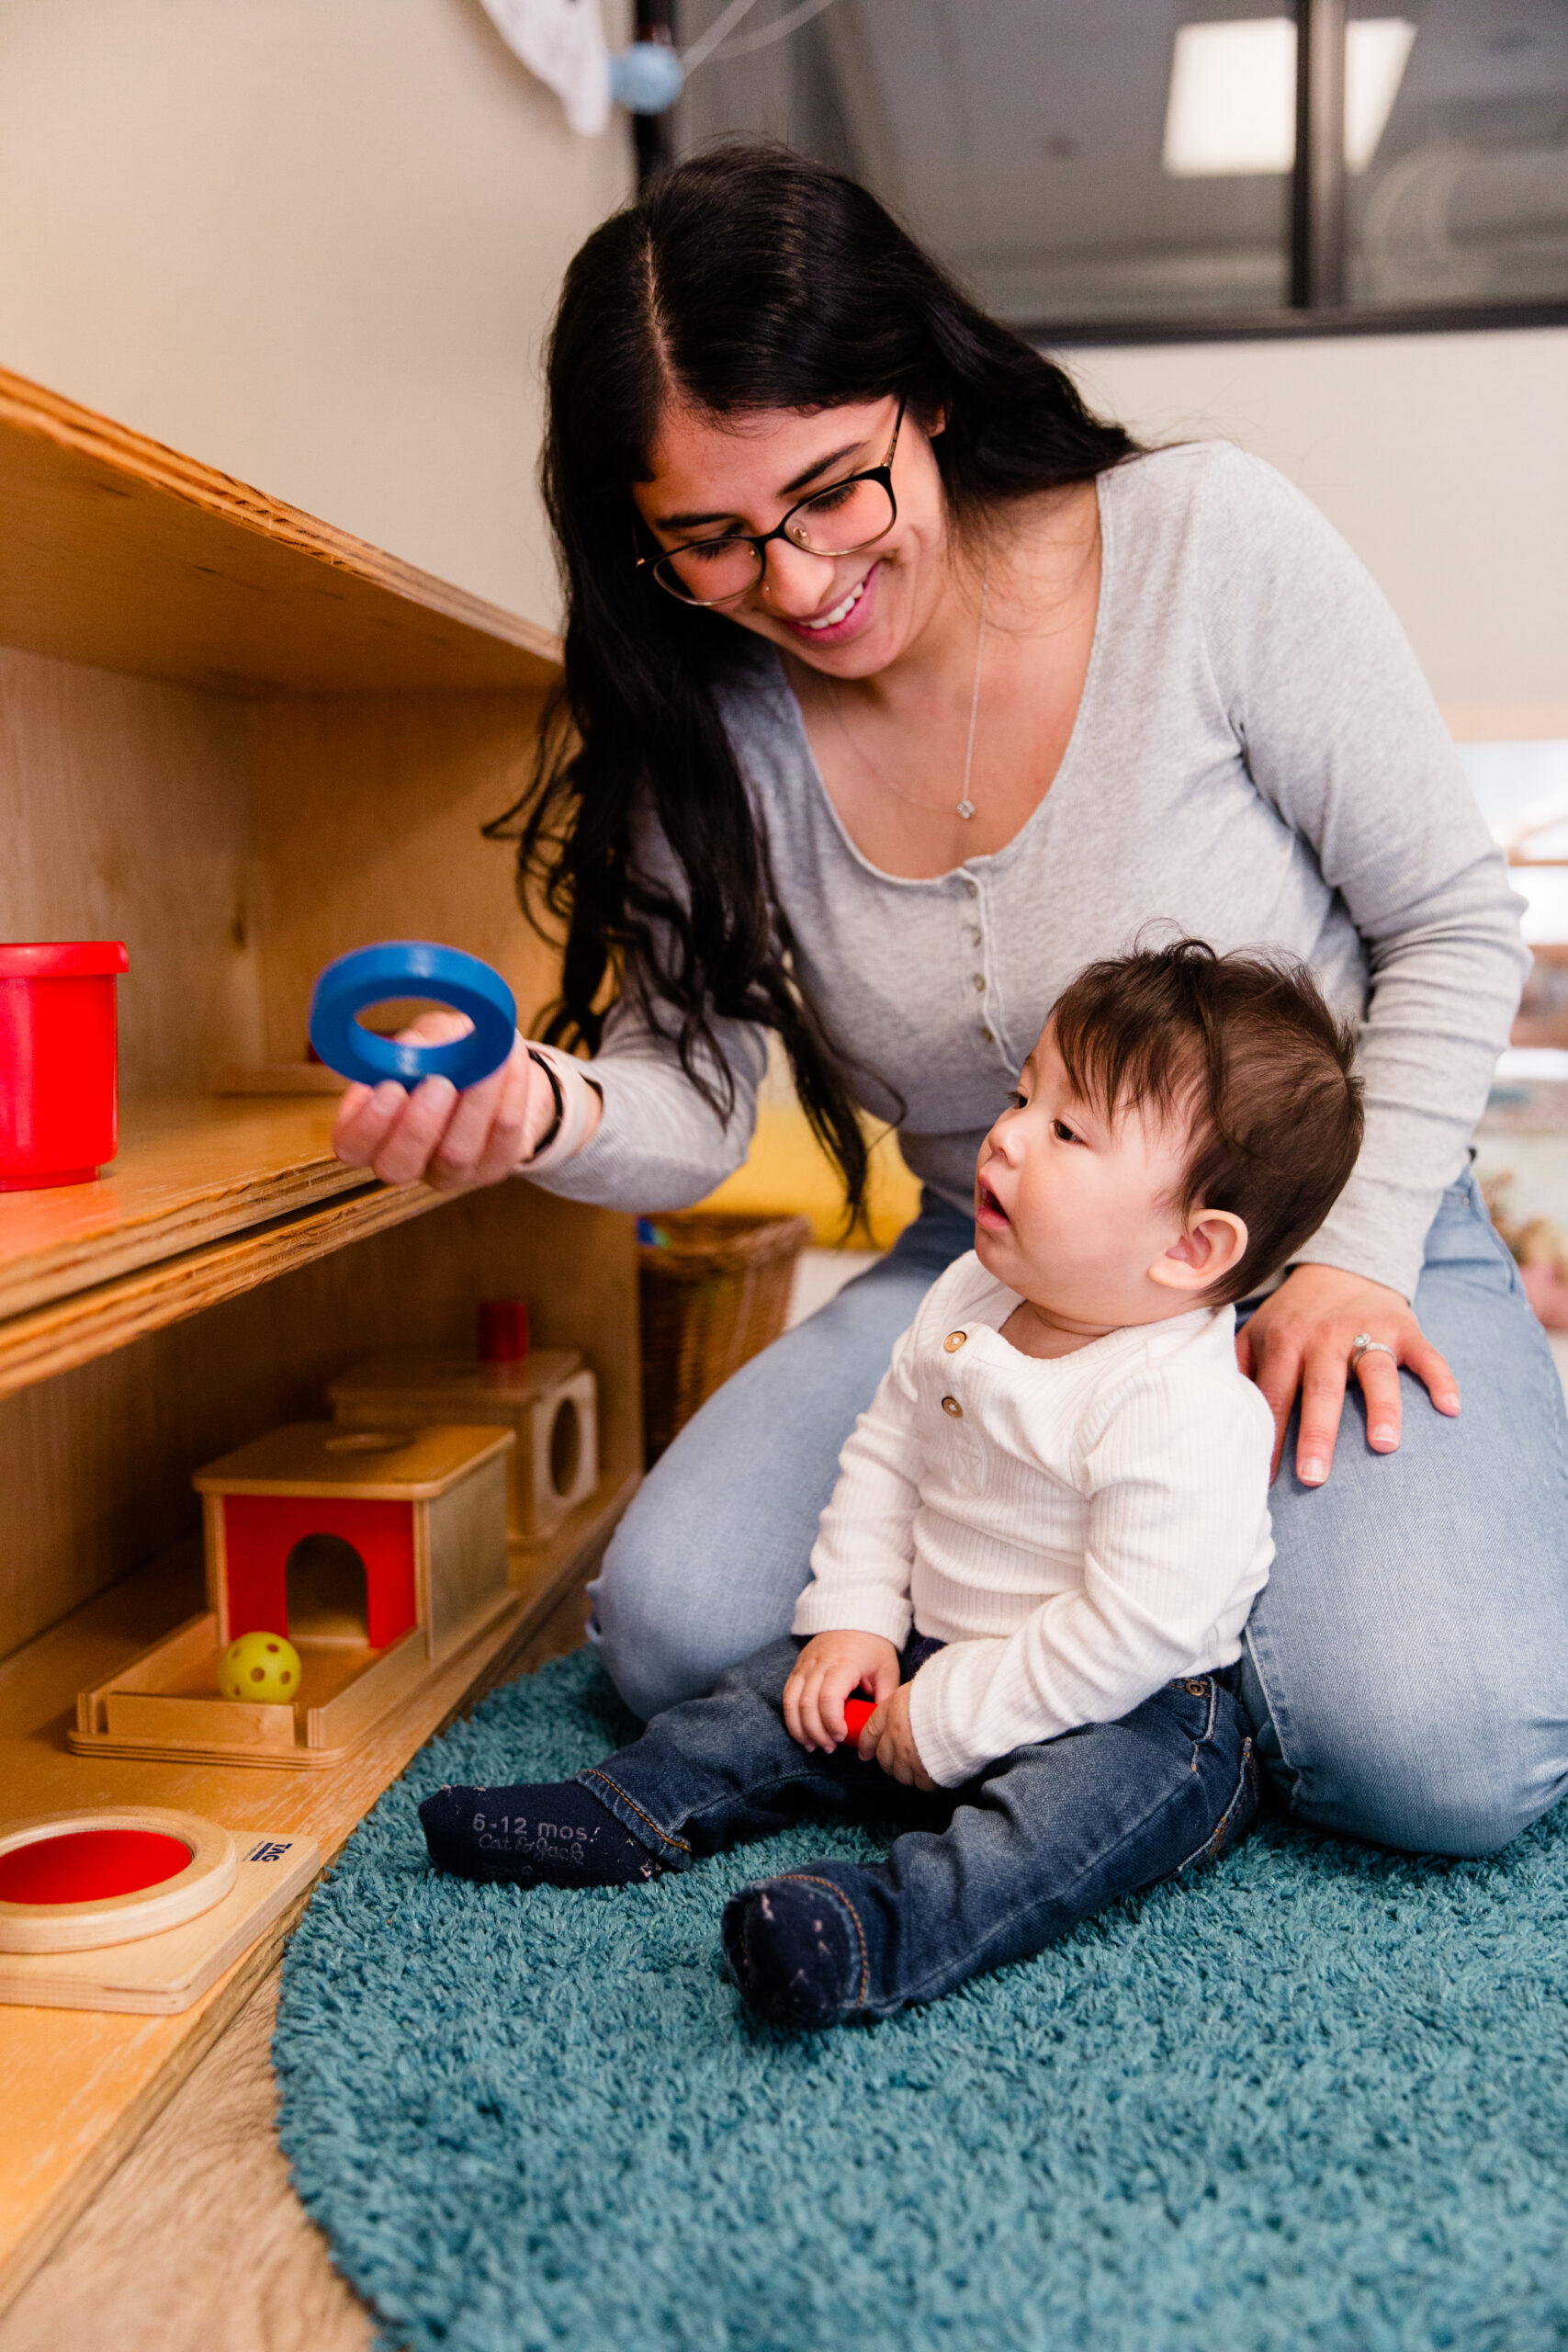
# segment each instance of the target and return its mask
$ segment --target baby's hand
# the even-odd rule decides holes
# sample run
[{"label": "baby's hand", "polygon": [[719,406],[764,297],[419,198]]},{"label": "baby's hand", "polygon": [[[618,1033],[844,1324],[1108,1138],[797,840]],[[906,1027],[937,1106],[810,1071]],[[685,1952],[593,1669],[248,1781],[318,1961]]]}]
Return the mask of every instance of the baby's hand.
[{"label": "baby's hand", "polygon": [[857,1748],[862,1760],[875,1759],[882,1770],[902,1784],[931,1792],[937,1786],[926,1771],[916,1747],[910,1724],[911,1682],[897,1687],[883,1701],[863,1728]]},{"label": "baby's hand", "polygon": [[783,1711],[788,1733],[803,1747],[831,1753],[846,1736],[844,1700],[863,1682],[879,1702],[897,1690],[899,1668],[898,1652],[886,1638],[854,1631],[833,1631],[813,1637],[801,1651],[783,1693]]}]

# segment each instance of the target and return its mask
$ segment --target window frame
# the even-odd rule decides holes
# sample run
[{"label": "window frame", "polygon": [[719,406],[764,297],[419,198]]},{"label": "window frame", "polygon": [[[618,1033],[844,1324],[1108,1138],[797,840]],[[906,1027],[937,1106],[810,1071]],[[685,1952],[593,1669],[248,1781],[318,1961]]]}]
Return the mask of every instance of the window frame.
[{"label": "window frame", "polygon": [[[1271,309],[1121,319],[1054,317],[1011,322],[1024,338],[1049,348],[1198,343],[1517,329],[1568,324],[1568,296],[1546,300],[1374,308],[1347,303],[1348,211],[1344,145],[1345,66],[1348,0],[1293,0],[1297,28],[1295,162],[1292,167],[1289,222],[1289,304]],[[672,123],[669,115],[633,118],[639,187],[673,159]],[[676,0],[636,0],[637,39],[674,41]]]},{"label": "window frame", "polygon": [[1288,307],[1242,312],[1134,320],[1038,321],[1020,329],[1032,340],[1053,346],[1077,347],[1513,329],[1568,324],[1568,296],[1547,300],[1372,308],[1346,301],[1349,223],[1344,137],[1348,0],[1296,0],[1296,149],[1291,186]]}]

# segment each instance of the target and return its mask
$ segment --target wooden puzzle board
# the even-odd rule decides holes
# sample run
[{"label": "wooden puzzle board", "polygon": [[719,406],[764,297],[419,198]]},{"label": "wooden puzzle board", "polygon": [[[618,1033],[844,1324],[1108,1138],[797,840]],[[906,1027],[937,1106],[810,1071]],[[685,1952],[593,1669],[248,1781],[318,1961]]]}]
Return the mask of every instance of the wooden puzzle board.
[{"label": "wooden puzzle board", "polygon": [[315,1838],[264,1832],[240,1840],[236,1883],[215,1906],[182,1925],[127,1943],[73,1952],[25,1955],[0,1953],[0,2004],[151,2015],[183,2013],[307,1890],[320,1870],[321,1851]]}]

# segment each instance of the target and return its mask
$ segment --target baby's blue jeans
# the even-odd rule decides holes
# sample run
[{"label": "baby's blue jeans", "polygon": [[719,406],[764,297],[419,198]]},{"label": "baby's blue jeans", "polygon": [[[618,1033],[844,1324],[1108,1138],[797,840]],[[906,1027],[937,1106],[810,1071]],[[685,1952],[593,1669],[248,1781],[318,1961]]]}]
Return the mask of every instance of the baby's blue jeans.
[{"label": "baby's blue jeans", "polygon": [[[1437,1414],[1418,1380],[1403,1374],[1404,1436],[1394,1454],[1370,1452],[1359,1391],[1352,1385],[1330,1480],[1314,1490],[1293,1476],[1294,1428],[1271,1498],[1277,1558],[1249,1624],[1239,1681],[1265,1775],[1295,1820],[1410,1849],[1475,1855],[1500,1847],[1568,1790],[1568,1426],[1551,1355],[1472,1177],[1447,1191],[1429,1232],[1415,1310],[1459,1379],[1463,1412],[1454,1420]],[[604,1657],[626,1702],[642,1718],[711,1688],[726,1669],[786,1633],[843,1442],[872,1395],[924,1290],[974,1239],[971,1220],[928,1195],[926,1207],[886,1258],[738,1374],[695,1417],[653,1468],[617,1532],[593,1590]]]},{"label": "baby's blue jeans", "polygon": [[[845,1914],[850,1961],[840,1996],[840,2018],[879,2018],[948,1992],[978,1973],[1031,1956],[1116,1897],[1205,1863],[1242,1835],[1257,1806],[1257,1772],[1232,1670],[1173,1680],[1119,1722],[1094,1724],[1001,1757],[955,1792],[907,1790],[845,1744],[829,1755],[799,1747],[785,1729],[779,1700],[802,1643],[786,1635],[724,1674],[713,1692],[657,1715],[637,1742],[576,1778],[668,1867],[680,1869],[739,1839],[767,1835],[806,1815],[893,1824],[901,1829],[884,1862],[826,1860],[782,1874],[808,1883]],[[941,1645],[916,1638],[904,1652],[904,1680]]]}]

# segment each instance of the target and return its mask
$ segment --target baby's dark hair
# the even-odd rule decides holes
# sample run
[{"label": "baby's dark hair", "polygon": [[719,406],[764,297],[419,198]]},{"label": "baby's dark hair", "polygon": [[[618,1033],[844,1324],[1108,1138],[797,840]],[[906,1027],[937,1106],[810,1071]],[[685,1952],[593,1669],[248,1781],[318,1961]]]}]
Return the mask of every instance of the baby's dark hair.
[{"label": "baby's dark hair", "polygon": [[1177,1204],[1184,1216],[1198,1207],[1228,1211],[1245,1220],[1249,1241],[1240,1262],[1209,1295],[1218,1303],[1238,1302],[1285,1262],[1321,1225],[1356,1165],[1363,1133],[1362,1085],[1354,1073],[1355,1031],[1331,1013],[1308,969],[1293,958],[1242,953],[1220,955],[1201,940],[1184,939],[1094,963],[1076,977],[1052,1013],[1055,1045],[1073,1086],[1085,1102],[1112,1119],[1138,1108],[1190,1119],[1191,1143]]}]

